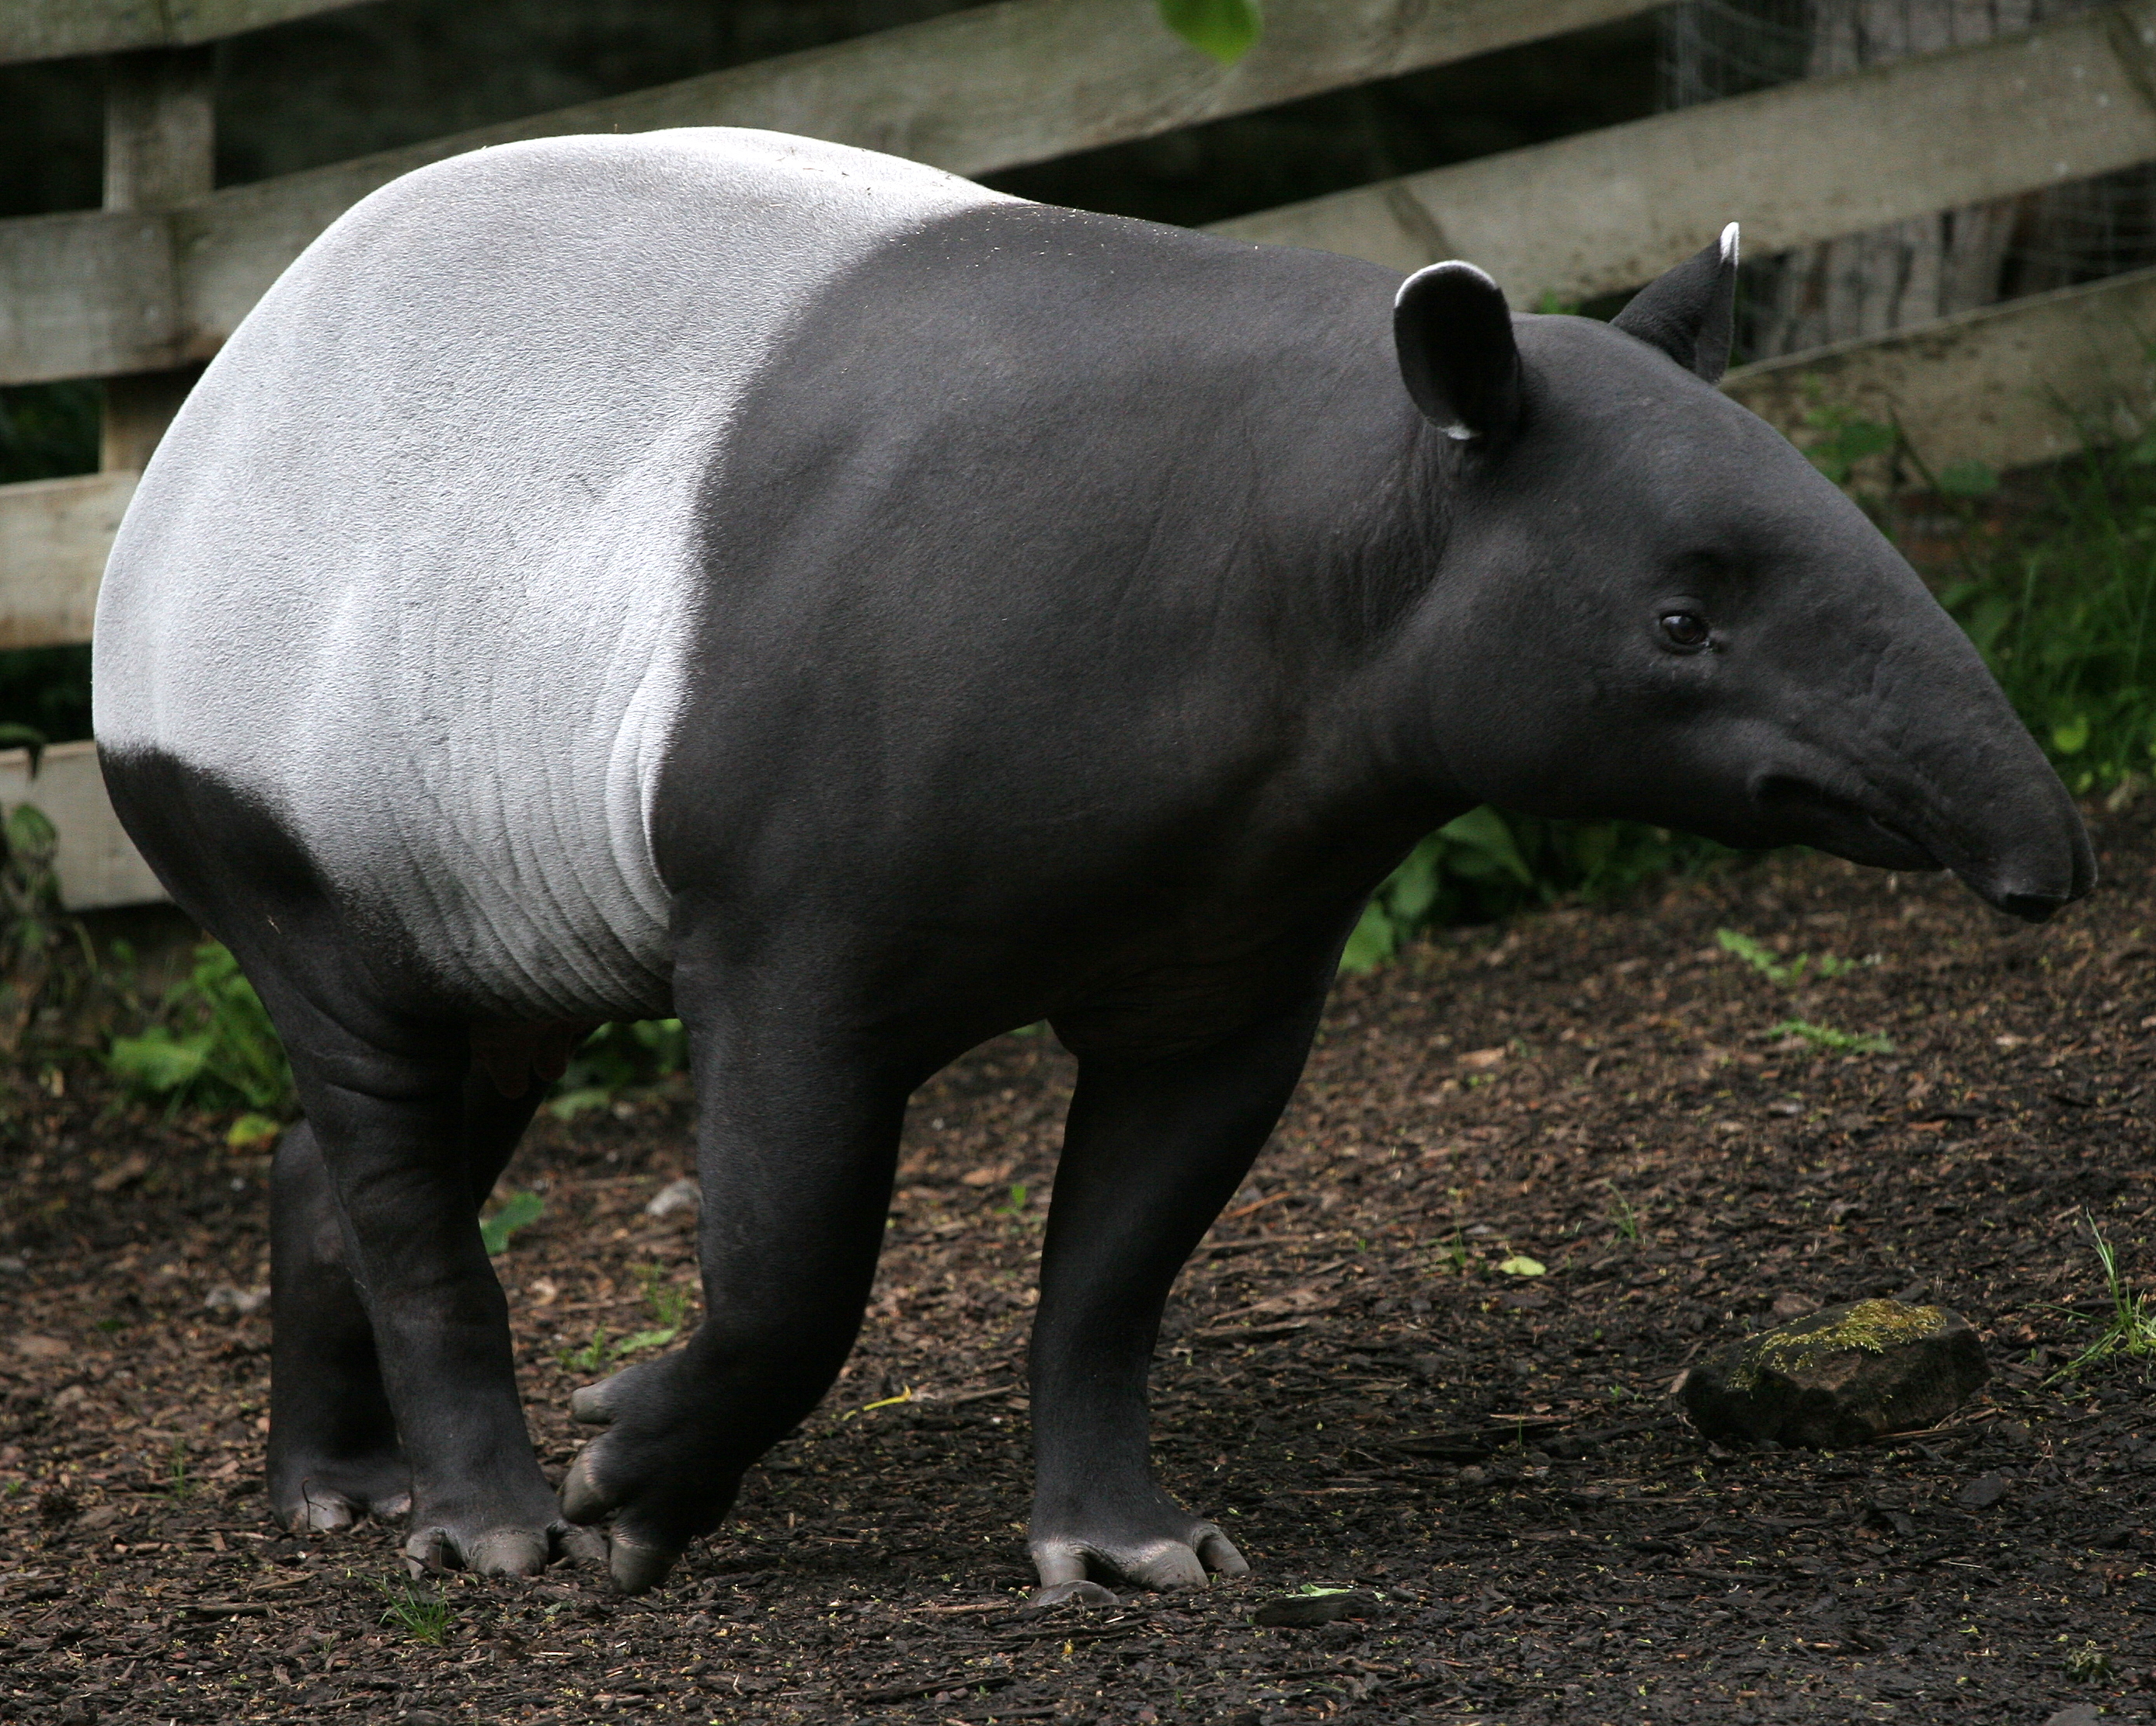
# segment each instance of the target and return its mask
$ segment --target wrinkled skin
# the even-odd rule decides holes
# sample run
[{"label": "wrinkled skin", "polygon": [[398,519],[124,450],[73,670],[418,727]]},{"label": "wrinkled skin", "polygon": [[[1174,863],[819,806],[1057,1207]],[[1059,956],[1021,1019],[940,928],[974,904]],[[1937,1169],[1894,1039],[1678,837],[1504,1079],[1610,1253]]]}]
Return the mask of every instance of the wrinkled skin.
[{"label": "wrinkled skin", "polygon": [[[1367,266],[1014,206],[992,222],[1049,236],[1026,246],[937,233],[826,316],[753,412],[765,458],[714,479],[699,520],[727,602],[691,620],[707,674],[675,734],[654,841],[671,902],[672,991],[696,1069],[706,1320],[682,1347],[578,1393],[577,1416],[601,1428],[556,1495],[536,1467],[516,1401],[504,1305],[474,1222],[574,1027],[499,1024],[382,936],[264,794],[223,784],[153,749],[107,757],[116,807],[178,900],[240,955],[290,1048],[308,1120],[279,1150],[271,1494],[280,1516],[316,1529],[408,1513],[412,1562],[523,1575],[580,1550],[638,1591],[723,1519],[746,1470],[824,1394],[851,1347],[875,1265],[906,1097],[942,1064],[1008,1027],[1048,1018],[1081,1063],[1045,1242],[1031,1370],[1038,1471],[1030,1545],[1046,1599],[1194,1585],[1247,1565],[1219,1528],[1171,1500],[1150,1470],[1145,1381],[1163,1302],[1177,1270],[1245,1177],[1297,1081],[1341,946],[1367,894],[1420,835],[1483,802],[1553,816],[1632,817],[1753,847],[1800,843],[1885,868],[1949,868],[2002,911],[2038,919],[2090,889],[2092,853],[2070,800],[1961,634],[1861,515],[1771,429],[1718,394],[1733,254],[1712,248],[1644,294],[1625,326],[1508,315],[1486,278],[1447,265],[1410,282],[1386,340],[1395,283]],[[176,438],[217,436],[214,389]],[[382,716],[384,773],[403,771],[395,714]]]}]

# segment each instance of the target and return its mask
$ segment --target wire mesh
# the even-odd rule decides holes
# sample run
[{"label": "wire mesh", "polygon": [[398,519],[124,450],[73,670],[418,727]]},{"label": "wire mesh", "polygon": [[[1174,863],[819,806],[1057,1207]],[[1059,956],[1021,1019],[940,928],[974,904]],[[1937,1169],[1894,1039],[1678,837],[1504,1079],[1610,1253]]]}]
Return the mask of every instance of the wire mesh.
[{"label": "wire mesh", "polygon": [[[2074,284],[2156,262],[2156,164],[2041,189],[2012,199],[1952,209],[1805,247],[1748,264],[1736,345],[1741,358],[1767,358],[1886,331],[2023,294]],[[1663,13],[1659,74],[1661,105],[1668,109],[1747,93],[1801,78],[1833,75],[1913,55],[1984,43],[2097,4],[2100,0],[1686,0]]]}]

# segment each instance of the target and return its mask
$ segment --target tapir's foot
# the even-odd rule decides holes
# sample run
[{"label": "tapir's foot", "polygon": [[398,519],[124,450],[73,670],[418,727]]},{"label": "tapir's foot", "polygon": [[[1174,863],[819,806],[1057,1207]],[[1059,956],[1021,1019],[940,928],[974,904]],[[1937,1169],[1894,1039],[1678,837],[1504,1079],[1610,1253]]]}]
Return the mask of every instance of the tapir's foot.
[{"label": "tapir's foot", "polygon": [[1131,1508],[1046,1513],[1037,1507],[1029,1549],[1042,1584],[1031,1604],[1044,1606],[1073,1599],[1102,1601],[1114,1599],[1103,1582],[1122,1581],[1147,1589],[1169,1590],[1204,1587],[1212,1574],[1233,1576],[1248,1574],[1248,1563],[1219,1526],[1192,1518],[1158,1491],[1150,1491]]},{"label": "tapir's foot", "polygon": [[479,1575],[536,1575],[556,1558],[567,1558],[581,1563],[603,1566],[608,1560],[607,1539],[596,1530],[572,1526],[553,1515],[535,1525],[526,1522],[490,1526],[466,1519],[463,1526],[454,1526],[445,1520],[431,1520],[416,1529],[404,1543],[404,1555],[414,1577],[449,1570],[467,1570]]},{"label": "tapir's foot", "polygon": [[273,1458],[269,1471],[272,1507],[278,1521],[297,1534],[341,1532],[368,1516],[382,1521],[400,1521],[410,1513],[409,1472],[403,1456],[393,1448],[363,1456],[307,1458],[285,1457]]},{"label": "tapir's foot", "polygon": [[742,1472],[714,1457],[710,1424],[685,1411],[673,1384],[675,1355],[642,1363],[573,1393],[571,1411],[577,1421],[608,1428],[581,1452],[561,1486],[562,1513],[573,1525],[608,1521],[609,1575],[615,1586],[624,1593],[643,1593],[662,1580],[691,1540],[715,1529],[736,1497]]}]

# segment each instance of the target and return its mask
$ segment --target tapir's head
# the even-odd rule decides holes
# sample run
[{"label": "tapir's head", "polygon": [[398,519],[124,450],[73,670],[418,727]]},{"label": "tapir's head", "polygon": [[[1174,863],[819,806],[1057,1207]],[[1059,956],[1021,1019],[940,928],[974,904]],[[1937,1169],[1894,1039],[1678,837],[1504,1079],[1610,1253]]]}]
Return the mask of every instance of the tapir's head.
[{"label": "tapir's head", "polygon": [[1512,316],[1491,279],[1466,264],[1437,264],[1409,279],[1397,300],[1396,338],[1408,390],[1451,448],[1445,556],[1424,610],[1437,707],[1432,743],[1450,781],[1466,793],[1536,813],[1645,819],[1750,848],[1803,843],[1868,865],[1951,869],[1993,906],[2035,921],[2088,892],[2095,879],[2092,849],[2071,801],[1964,634],[1873,524],[1779,434],[1713,387],[1728,357],[1736,263],[1736,228],[1638,295],[1612,325],[1576,317]]}]

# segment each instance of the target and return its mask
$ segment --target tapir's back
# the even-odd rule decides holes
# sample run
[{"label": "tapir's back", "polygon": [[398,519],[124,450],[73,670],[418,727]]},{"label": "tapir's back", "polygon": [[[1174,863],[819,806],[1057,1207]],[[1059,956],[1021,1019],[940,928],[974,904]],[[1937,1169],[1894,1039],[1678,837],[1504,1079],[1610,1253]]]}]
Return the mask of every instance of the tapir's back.
[{"label": "tapir's back", "polygon": [[[661,755],[684,694],[706,554],[695,531],[699,500],[724,470],[738,405],[815,289],[921,226],[995,195],[893,159],[766,133],[704,130],[521,145],[454,160],[393,183],[344,217],[273,289],[209,369],[150,465],[109,564],[96,626],[96,732],[109,764],[149,763],[206,778],[265,811],[361,912],[411,938],[448,996],[506,1016],[576,1018],[659,1012],[667,1002],[667,897],[653,863],[649,826]],[[187,898],[192,859],[151,858]]]}]

